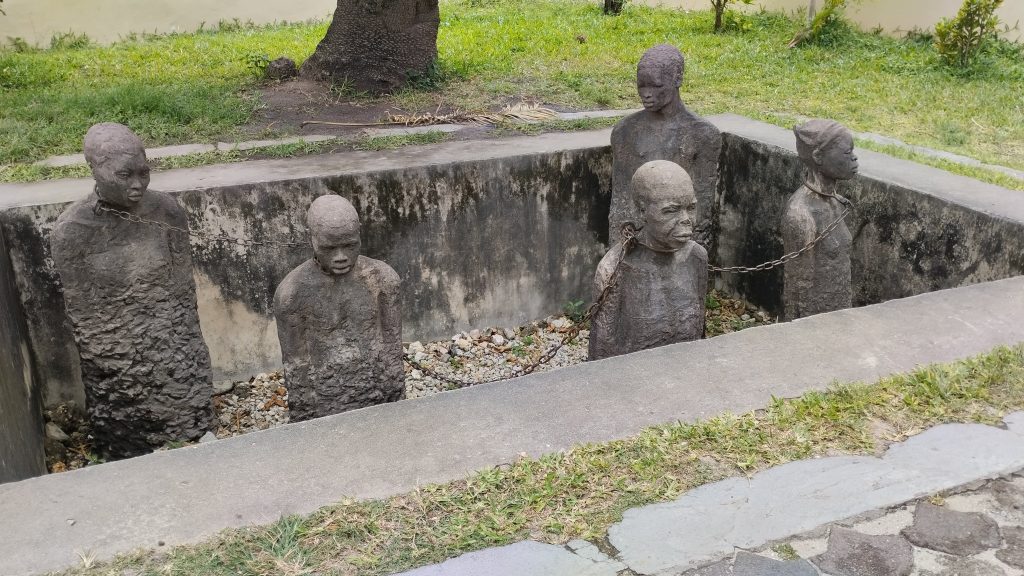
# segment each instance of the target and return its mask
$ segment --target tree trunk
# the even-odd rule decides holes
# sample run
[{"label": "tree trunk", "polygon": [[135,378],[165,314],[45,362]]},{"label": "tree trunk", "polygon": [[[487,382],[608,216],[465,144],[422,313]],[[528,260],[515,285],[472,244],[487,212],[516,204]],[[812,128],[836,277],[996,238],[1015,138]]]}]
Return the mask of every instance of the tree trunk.
[{"label": "tree trunk", "polygon": [[389,93],[403,86],[410,78],[427,74],[437,57],[436,41],[439,24],[438,0],[339,0],[329,30],[312,56],[303,64],[301,72],[304,77],[331,81],[357,90],[376,94]]},{"label": "tree trunk", "polygon": [[604,0],[604,14],[616,15],[621,13],[624,4],[624,0]]}]

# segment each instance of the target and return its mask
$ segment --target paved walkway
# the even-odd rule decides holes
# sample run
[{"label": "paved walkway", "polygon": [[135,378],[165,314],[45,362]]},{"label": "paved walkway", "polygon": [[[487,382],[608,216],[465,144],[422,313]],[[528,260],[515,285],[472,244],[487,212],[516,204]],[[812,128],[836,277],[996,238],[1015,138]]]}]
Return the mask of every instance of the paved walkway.
[{"label": "paved walkway", "polygon": [[[941,425],[889,448],[882,457],[832,457],[800,461],[773,468],[747,478],[732,478],[692,490],[674,501],[629,510],[601,542],[572,541],[565,547],[529,542],[475,552],[439,564],[405,572],[402,576],[607,576],[642,575],[693,576],[1022,576],[1024,565],[1024,411],[1006,417],[1006,429],[977,425]],[[950,490],[954,496],[926,498]]]}]

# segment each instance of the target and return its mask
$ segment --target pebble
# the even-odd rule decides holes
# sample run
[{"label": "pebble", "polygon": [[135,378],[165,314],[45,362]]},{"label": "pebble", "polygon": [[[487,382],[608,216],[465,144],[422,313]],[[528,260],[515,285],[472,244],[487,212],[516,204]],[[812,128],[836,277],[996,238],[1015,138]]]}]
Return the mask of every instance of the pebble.
[{"label": "pebble", "polygon": [[60,427],[52,422],[48,422],[45,426],[45,433],[47,438],[59,442],[63,442],[69,440],[70,438]]}]

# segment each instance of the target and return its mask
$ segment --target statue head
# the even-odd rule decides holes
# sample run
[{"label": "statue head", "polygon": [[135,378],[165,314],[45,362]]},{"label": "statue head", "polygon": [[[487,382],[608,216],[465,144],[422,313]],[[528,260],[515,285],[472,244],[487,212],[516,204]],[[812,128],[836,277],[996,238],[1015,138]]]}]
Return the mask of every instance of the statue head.
[{"label": "statue head", "polygon": [[139,137],[126,126],[115,123],[100,123],[91,127],[84,138],[83,147],[85,157],[96,182],[95,190],[100,199],[106,203],[121,208],[131,208],[141,200],[150,183],[150,169],[146,158],[144,145]]},{"label": "statue head", "polygon": [[697,201],[692,179],[683,168],[671,161],[658,160],[645,163],[635,172],[631,182],[631,188],[634,200],[643,220],[643,232],[646,242],[657,250],[675,250],[684,246],[692,237],[697,208]]},{"label": "statue head", "polygon": [[650,112],[659,112],[671,104],[680,100],[679,89],[682,83],[685,66],[685,59],[677,47],[667,44],[661,44],[648,49],[640,59],[637,69],[637,87],[644,109]]},{"label": "statue head", "polygon": [[857,158],[853,151],[854,147],[853,136],[844,126],[832,120],[814,119],[797,125],[794,129],[798,154],[804,164],[816,178],[834,181],[853,179],[858,171]]},{"label": "statue head", "polygon": [[325,195],[314,200],[307,212],[307,224],[310,230],[312,244],[316,261],[325,274],[336,276],[346,275],[354,268],[360,252],[360,225],[358,213],[348,199],[335,195]]}]

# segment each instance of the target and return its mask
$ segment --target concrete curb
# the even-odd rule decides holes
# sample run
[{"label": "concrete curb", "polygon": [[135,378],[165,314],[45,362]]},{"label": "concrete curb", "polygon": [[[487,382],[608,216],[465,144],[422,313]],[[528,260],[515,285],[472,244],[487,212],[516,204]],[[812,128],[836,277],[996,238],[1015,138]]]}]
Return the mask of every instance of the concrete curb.
[{"label": "concrete curb", "polygon": [[379,406],[205,444],[0,486],[0,574],[34,574],[77,564],[79,551],[101,559],[134,549],[195,542],[232,527],[271,523],[283,515],[307,513],[346,497],[377,498],[410,491],[423,484],[455,480],[480,469],[512,461],[522,452],[537,456],[588,442],[601,442],[632,436],[647,426],[675,421],[691,422],[727,411],[743,412],[765,406],[774,397],[791,397],[826,388],[833,381],[871,380],[928,363],[951,361],[1024,340],[1024,276],[945,291],[748,330],[709,340],[681,344],[420,399]]},{"label": "concrete curb", "polygon": [[[1024,469],[1024,428],[1019,427],[1024,411],[1008,416],[1009,431],[982,425],[953,424],[937,426],[892,447],[881,457],[833,457],[792,462],[766,470],[749,478],[735,477],[696,488],[674,501],[627,510],[622,521],[609,528],[608,540],[619,553],[609,558],[590,543],[576,540],[563,547],[529,541],[468,553],[445,562],[405,572],[398,576],[473,576],[480,575],[521,576],[573,574],[611,576],[627,568],[638,575],[673,575],[731,557],[736,550],[749,550],[832,523],[939,492]],[[772,560],[748,554],[744,557],[758,559],[767,564]],[[804,560],[801,569],[817,574]]]}]

